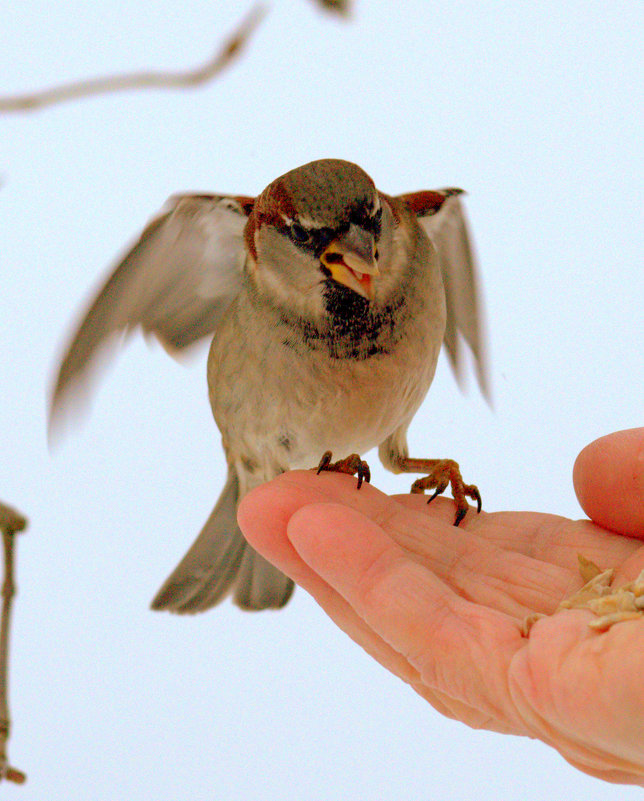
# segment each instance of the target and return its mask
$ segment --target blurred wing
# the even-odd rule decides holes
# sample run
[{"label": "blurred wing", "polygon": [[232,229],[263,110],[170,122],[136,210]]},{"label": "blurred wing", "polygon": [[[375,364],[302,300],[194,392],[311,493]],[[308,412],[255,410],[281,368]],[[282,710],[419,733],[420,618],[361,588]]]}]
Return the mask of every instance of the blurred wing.
[{"label": "blurred wing", "polygon": [[434,245],[439,259],[446,295],[446,328],[444,336],[444,344],[459,386],[463,385],[463,359],[459,334],[466,341],[473,354],[477,378],[482,393],[489,402],[490,396],[482,318],[482,309],[476,263],[473,252],[464,210],[459,196],[463,191],[455,188],[418,192],[400,198],[416,215],[421,225]]},{"label": "blurred wing", "polygon": [[252,207],[253,199],[198,195],[182,195],[171,197],[160,215],[150,222],[135,245],[126,255],[109,277],[89,309],[68,346],[57,375],[51,403],[52,419],[69,400],[81,398],[85,394],[98,357],[137,327],[156,336],[169,351],[184,349],[214,331],[222,315],[239,291],[245,255],[243,232],[247,217]]}]

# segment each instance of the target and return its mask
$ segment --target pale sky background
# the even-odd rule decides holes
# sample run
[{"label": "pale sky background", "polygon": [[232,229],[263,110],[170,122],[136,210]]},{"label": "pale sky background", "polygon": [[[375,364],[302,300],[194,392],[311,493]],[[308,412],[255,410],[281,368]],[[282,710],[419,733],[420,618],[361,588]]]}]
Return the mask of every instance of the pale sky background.
[{"label": "pale sky background", "polygon": [[[574,457],[585,444],[609,431],[642,425],[643,335],[641,84],[642,2],[504,2],[359,0],[350,22],[320,12],[308,0],[274,0],[269,16],[240,60],[217,82],[195,91],[121,94],[0,119],[0,376],[0,496],[30,517],[30,530],[20,541],[11,671],[12,762],[30,775],[26,787],[2,786],[2,798],[30,801],[360,800],[567,799],[574,801],[641,798],[641,790],[613,787],[580,774],[546,745],[470,729],[441,717],[346,638],[301,589],[281,613],[244,614],[228,602],[194,619],[150,612],[147,603],[201,528],[224,482],[225,465],[206,395],[204,349],[185,367],[136,335],[99,384],[90,415],[50,454],[46,439],[46,401],[54,366],[74,319],[113,260],[171,193],[190,190],[255,194],[278,174],[314,158],[333,156],[358,161],[389,194],[448,185],[463,186],[481,265],[489,326],[494,412],[473,387],[461,396],[445,362],[409,433],[414,455],[455,457],[467,479],[480,485],[486,510],[527,509],[582,516],[570,482]],[[100,2],[23,0],[3,7],[0,29],[0,92],[12,93],[88,76],[146,68],[181,69],[204,61],[249,5],[211,0]],[[374,484],[387,492],[405,491],[413,479],[388,475],[370,454]]]}]

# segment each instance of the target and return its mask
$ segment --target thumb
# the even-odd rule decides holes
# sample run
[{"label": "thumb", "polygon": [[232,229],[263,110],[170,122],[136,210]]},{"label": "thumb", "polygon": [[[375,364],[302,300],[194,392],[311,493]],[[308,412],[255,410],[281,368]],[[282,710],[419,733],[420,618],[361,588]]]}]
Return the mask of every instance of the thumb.
[{"label": "thumb", "polygon": [[597,439],[584,448],[578,456],[573,469],[573,482],[578,499],[586,514],[596,523],[620,534],[644,539],[644,427],[616,432]]}]

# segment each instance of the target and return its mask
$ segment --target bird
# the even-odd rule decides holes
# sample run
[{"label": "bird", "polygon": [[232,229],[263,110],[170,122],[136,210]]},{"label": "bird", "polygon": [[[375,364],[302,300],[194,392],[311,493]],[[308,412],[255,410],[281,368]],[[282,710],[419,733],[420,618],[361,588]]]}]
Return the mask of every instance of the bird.
[{"label": "bird", "polygon": [[299,166],[274,179],[258,196],[193,194],[173,195],[110,275],[70,340],[57,372],[51,397],[50,422],[86,392],[99,355],[137,328],[156,337],[170,352],[179,352],[205,337],[212,336],[207,365],[209,398],[226,457],[227,479],[216,505],[193,544],[154,597],[151,608],[185,615],[207,610],[228,596],[243,610],[279,609],[288,602],[295,584],[247,543],[235,519],[239,501],[254,488],[291,469],[332,470],[357,475],[357,486],[370,479],[370,469],[361,455],[376,447],[383,466],[395,473],[427,473],[413,483],[412,493],[434,488],[431,500],[450,486],[456,505],[455,525],[459,525],[469,508],[467,497],[482,505],[478,487],[463,482],[458,463],[450,459],[410,458],[406,431],[430,388],[443,344],[459,382],[463,371],[463,341],[468,344],[481,392],[489,398],[478,272],[459,189],[426,190],[394,196],[379,191],[371,177],[356,163],[328,157]]}]

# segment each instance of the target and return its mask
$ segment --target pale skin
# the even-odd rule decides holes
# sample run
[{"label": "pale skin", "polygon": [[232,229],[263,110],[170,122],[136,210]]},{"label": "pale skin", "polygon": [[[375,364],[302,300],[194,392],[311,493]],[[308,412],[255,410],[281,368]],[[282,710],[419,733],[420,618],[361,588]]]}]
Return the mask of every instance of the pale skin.
[{"label": "pale skin", "polygon": [[[357,492],[355,478],[332,473],[289,472],[250,493],[239,506],[239,525],[254,547],[310,593],[336,623],[382,665],[410,685],[437,710],[472,727],[535,737],[550,745],[579,770],[608,781],[644,785],[644,618],[619,623],[601,634],[587,627],[595,615],[585,609],[554,611],[561,600],[582,586],[576,554],[580,552],[603,568],[616,567],[614,587],[634,579],[644,567],[644,428],[613,433],[587,446],[577,458],[573,473],[576,494],[590,519],[576,521],[550,514],[523,512],[468,513],[458,529],[453,526],[454,505],[447,497],[429,503],[420,495],[387,496],[366,484]],[[522,634],[522,621],[534,611],[547,614],[534,624],[527,637]]]}]

